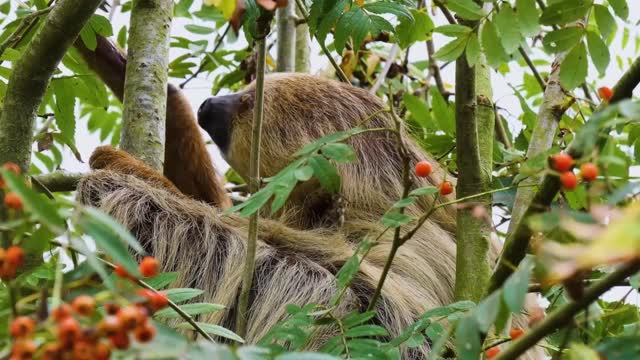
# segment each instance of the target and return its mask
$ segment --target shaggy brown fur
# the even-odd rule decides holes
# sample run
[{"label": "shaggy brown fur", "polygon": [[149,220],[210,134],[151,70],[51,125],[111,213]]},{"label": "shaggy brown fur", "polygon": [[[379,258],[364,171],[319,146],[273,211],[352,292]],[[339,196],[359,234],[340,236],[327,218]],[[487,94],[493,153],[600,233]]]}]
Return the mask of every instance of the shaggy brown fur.
[{"label": "shaggy brown fur", "polygon": [[[218,178],[190,105],[180,89],[170,84],[168,88],[166,123],[166,135],[164,169],[164,175],[181,191],[185,194],[213,205],[228,208],[231,202]],[[88,50],[80,39],[74,44],[82,57],[92,70],[96,72],[119,100],[123,100],[125,70],[126,66],[126,58],[122,51],[109,40],[97,35],[97,46],[95,51]]]},{"label": "shaggy brown fur", "polygon": [[[358,163],[338,166],[342,181],[340,194],[346,201],[345,223],[336,228],[326,214],[332,202],[314,180],[305,183],[295,190],[287,207],[271,219],[263,218],[260,222],[257,263],[249,313],[248,343],[256,342],[275,324],[286,317],[285,304],[327,303],[336,290],[335,273],[353,253],[356,243],[366,236],[375,236],[381,233],[380,217],[401,195],[401,165],[394,136],[384,131],[355,136],[349,143],[356,149]],[[174,285],[200,288],[206,291],[200,300],[224,304],[227,309],[210,315],[204,320],[231,327],[240,286],[246,239],[247,220],[234,215],[223,215],[219,209],[175,194],[175,190],[150,169],[124,152],[102,147],[93,154],[91,164],[95,171],[82,180],[78,188],[78,200],[106,211],[132,231],[141,242],[164,266],[163,271],[179,271],[180,277]],[[291,161],[291,154],[318,137],[353,127],[385,105],[363,90],[308,75],[292,74],[269,75],[266,81],[265,116],[261,167],[263,176],[272,176]],[[448,208],[439,212],[422,226],[411,240],[399,249],[384,287],[375,320],[396,336],[426,310],[452,303],[455,271],[454,209]],[[338,312],[365,309],[378,281],[391,246],[392,234],[387,231],[365,259]],[[231,142],[225,156],[241,175],[247,175],[250,143],[251,106],[240,106],[228,129]],[[413,178],[415,188],[440,183],[446,174],[433,162],[437,170],[429,179]],[[186,160],[176,165],[187,166],[183,174],[200,171],[190,152],[174,147]],[[315,336],[308,349],[316,349],[338,330],[328,326]],[[405,137],[412,161],[430,159],[409,137]],[[417,349],[402,349],[405,358],[414,359],[425,358],[429,348],[427,344]],[[368,127],[393,127],[389,115],[380,115],[367,122]],[[424,198],[407,212],[414,215],[423,214],[433,199]],[[178,119],[180,107],[168,102],[168,115]],[[252,84],[239,99],[251,102],[253,90]],[[218,182],[210,182],[215,194],[224,191]],[[201,124],[218,119],[207,117],[206,110],[199,120]],[[177,134],[167,132],[167,142]]]}]

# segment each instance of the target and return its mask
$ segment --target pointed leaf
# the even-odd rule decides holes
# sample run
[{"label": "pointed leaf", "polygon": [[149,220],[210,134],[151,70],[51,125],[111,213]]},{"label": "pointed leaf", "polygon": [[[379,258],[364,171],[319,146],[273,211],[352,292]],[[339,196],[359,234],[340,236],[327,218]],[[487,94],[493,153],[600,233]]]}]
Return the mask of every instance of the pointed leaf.
[{"label": "pointed leaf", "polygon": [[578,45],[571,50],[562,63],[560,69],[560,81],[566,89],[571,90],[583,83],[586,78],[588,70],[588,63],[586,47],[582,41]]},{"label": "pointed leaf", "polygon": [[[244,339],[232,331],[221,326],[212,324],[197,322],[196,324],[205,332],[209,334],[226,338],[237,342],[244,343]],[[185,322],[178,325],[177,328],[182,329],[193,329],[193,326],[190,324]]]},{"label": "pointed leaf", "polygon": [[561,0],[563,1],[558,1],[548,6],[543,12],[540,18],[540,23],[544,25],[561,25],[583,18],[591,7],[593,2],[592,0]]},{"label": "pointed leaf", "polygon": [[517,17],[520,28],[522,35],[526,37],[530,37],[538,34],[539,30],[538,13],[536,7],[535,0],[516,0],[516,9]]},{"label": "pointed leaf", "polygon": [[596,68],[602,77],[604,76],[607,68],[610,62],[610,56],[609,49],[600,36],[593,31],[587,31],[587,43],[590,55],[593,63]]},{"label": "pointed leaf", "polygon": [[509,60],[509,58],[502,45],[498,34],[492,21],[488,21],[483,24],[481,35],[481,42],[484,49],[488,64],[492,67],[496,68],[505,62]]},{"label": "pointed leaf", "polygon": [[600,4],[594,4],[594,11],[595,19],[601,34],[606,39],[616,31],[617,25],[613,16],[610,12],[608,8]]},{"label": "pointed leaf", "polygon": [[629,8],[626,0],[608,0],[609,3],[613,9],[616,15],[624,20],[628,19],[629,13]]},{"label": "pointed leaf", "polygon": [[482,18],[485,14],[480,6],[472,0],[447,0],[446,6],[460,17],[467,20],[478,20]]},{"label": "pointed leaf", "polygon": [[494,18],[494,23],[498,31],[503,47],[508,54],[511,54],[519,48],[521,40],[522,39],[520,33],[516,15],[508,2],[504,2],[500,9],[499,13]]}]

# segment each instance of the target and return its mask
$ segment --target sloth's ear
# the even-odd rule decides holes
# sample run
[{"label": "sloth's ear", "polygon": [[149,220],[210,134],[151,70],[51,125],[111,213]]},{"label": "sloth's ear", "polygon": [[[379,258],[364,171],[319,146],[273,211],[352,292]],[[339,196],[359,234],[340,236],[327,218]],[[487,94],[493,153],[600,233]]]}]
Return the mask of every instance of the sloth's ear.
[{"label": "sloth's ear", "polygon": [[244,111],[252,109],[254,107],[255,97],[255,91],[250,91],[241,95],[240,100],[240,105],[239,109],[241,112]]}]

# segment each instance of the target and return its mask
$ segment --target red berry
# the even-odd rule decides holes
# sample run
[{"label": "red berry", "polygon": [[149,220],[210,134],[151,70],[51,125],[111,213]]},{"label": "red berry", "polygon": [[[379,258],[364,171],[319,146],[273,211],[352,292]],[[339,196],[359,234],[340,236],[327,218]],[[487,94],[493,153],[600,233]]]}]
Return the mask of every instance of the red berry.
[{"label": "red berry", "polygon": [[606,101],[610,101],[614,94],[613,90],[610,88],[606,86],[605,86],[598,88],[598,94],[600,98]]},{"label": "red berry", "polygon": [[2,168],[13,172],[16,174],[20,174],[21,172],[21,168],[16,164],[12,162],[6,162],[6,163],[2,165]]},{"label": "red berry", "polygon": [[15,277],[17,268],[5,260],[4,260],[0,262],[0,279],[7,280],[13,279]]},{"label": "red berry", "polygon": [[55,343],[51,343],[44,345],[42,352],[42,360],[62,360],[62,350],[60,345],[59,344],[54,342]]},{"label": "red berry", "polygon": [[169,300],[167,296],[163,293],[159,292],[155,292],[150,300],[150,305],[152,309],[156,311],[160,310],[164,308],[168,305]]},{"label": "red berry", "polygon": [[13,345],[11,351],[12,355],[11,360],[15,359],[24,360],[32,359],[35,353],[37,348],[33,341],[26,339],[18,339]]},{"label": "red berry", "polygon": [[10,327],[10,333],[12,337],[16,338],[20,338],[29,336],[33,333],[35,326],[35,321],[29,317],[23,316],[19,316],[12,321]]},{"label": "red berry", "polygon": [[95,350],[95,360],[109,360],[111,352],[111,348],[109,344],[104,342],[99,342],[96,346],[94,350]]},{"label": "red berry", "polygon": [[495,346],[496,347],[489,348],[485,353],[487,358],[490,359],[491,359],[497,356],[501,351],[499,347]]},{"label": "red berry", "polygon": [[79,341],[74,344],[73,349],[73,360],[92,360],[95,358],[94,351],[94,345],[89,342],[85,341]]},{"label": "red berry", "polygon": [[575,189],[578,183],[577,177],[576,176],[573,172],[569,171],[568,171],[561,174],[560,179],[562,185],[565,190],[571,190]]},{"label": "red berry", "polygon": [[116,316],[110,315],[102,319],[98,324],[98,333],[102,336],[112,336],[121,331],[121,324],[119,320]]},{"label": "red berry", "polygon": [[129,305],[119,310],[117,314],[117,319],[119,320],[121,328],[125,330],[130,330],[134,328],[139,324],[142,317],[140,311],[137,306]]},{"label": "red berry", "polygon": [[71,316],[72,312],[72,308],[70,305],[66,304],[62,304],[52,310],[51,315],[55,322],[59,322]]},{"label": "red berry", "polygon": [[415,167],[415,172],[418,177],[426,177],[430,175],[432,171],[432,165],[427,161],[423,160],[423,161],[418,162]]},{"label": "red berry", "polygon": [[581,177],[586,181],[590,182],[596,180],[596,179],[598,175],[598,167],[594,164],[590,162],[581,165],[580,169]]},{"label": "red berry", "polygon": [[148,257],[143,258],[139,266],[140,273],[145,277],[151,277],[157,275],[159,272],[159,264],[157,260],[153,257],[148,256]]},{"label": "red berry", "polygon": [[12,265],[16,267],[20,267],[23,265],[24,261],[24,252],[22,248],[18,246],[10,246],[6,251],[6,261],[10,263]]},{"label": "red berry", "polygon": [[453,186],[450,181],[446,181],[442,183],[441,183],[439,187],[441,196],[442,195],[448,195],[452,193],[453,193]]},{"label": "red berry", "polygon": [[511,339],[515,340],[516,339],[523,335],[525,333],[524,329],[520,328],[515,328],[510,331],[510,335]]},{"label": "red berry", "polygon": [[58,339],[61,343],[65,344],[72,343],[81,335],[81,331],[80,326],[77,320],[72,317],[67,317],[58,323],[58,327],[57,331]]},{"label": "red berry", "polygon": [[115,268],[114,271],[117,275],[118,277],[128,279],[133,279],[133,278],[122,265],[118,264]]},{"label": "red berry", "polygon": [[552,156],[552,165],[554,169],[560,172],[565,172],[571,170],[573,166],[574,162],[573,158],[568,154],[564,153],[560,153]]},{"label": "red berry", "polygon": [[116,315],[117,313],[120,309],[120,305],[119,305],[115,303],[106,303],[105,305],[104,303],[105,312],[109,315]]},{"label": "red berry", "polygon": [[21,198],[15,193],[13,192],[9,192],[5,194],[4,203],[6,207],[16,210],[20,210],[23,208],[23,204]]},{"label": "red berry", "polygon": [[134,335],[138,342],[145,343],[151,341],[155,337],[156,331],[155,327],[148,321],[145,321],[144,323],[134,329]]},{"label": "red berry", "polygon": [[117,349],[121,350],[125,350],[129,347],[130,341],[127,333],[126,332],[122,331],[113,336],[109,338],[113,346]]},{"label": "red berry", "polygon": [[72,305],[73,308],[76,313],[83,316],[87,316],[91,315],[94,311],[95,307],[95,300],[91,296],[85,295],[80,295],[73,300]]}]

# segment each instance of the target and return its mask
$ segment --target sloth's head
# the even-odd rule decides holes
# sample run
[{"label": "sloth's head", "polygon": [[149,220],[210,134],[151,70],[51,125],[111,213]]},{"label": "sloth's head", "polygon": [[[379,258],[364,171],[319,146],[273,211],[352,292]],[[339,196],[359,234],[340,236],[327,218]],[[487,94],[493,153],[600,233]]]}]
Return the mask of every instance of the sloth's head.
[{"label": "sloth's head", "polygon": [[[307,144],[323,136],[350,129],[358,125],[377,111],[386,107],[380,99],[364,90],[350,85],[306,74],[280,73],[266,76],[264,91],[264,117],[263,121],[260,165],[261,177],[273,176],[293,160],[292,155]],[[396,135],[390,132],[376,131],[355,136],[348,141],[354,148],[358,159],[355,163],[339,165],[339,170],[342,177],[342,194],[350,202],[367,202],[371,210],[385,208],[397,200],[401,193],[402,162],[397,150]],[[208,98],[198,110],[198,122],[220,148],[224,157],[237,172],[246,179],[249,173],[249,168],[255,87],[254,82],[237,94]],[[367,121],[365,127],[372,128],[395,128],[391,115],[381,113]],[[431,160],[416,144],[407,137],[407,144],[414,164],[421,159]],[[434,184],[441,181],[442,171],[435,171],[431,179],[426,180]],[[424,179],[414,178],[417,187],[427,185]],[[304,190],[309,191],[309,186],[318,187],[311,181]]]}]

